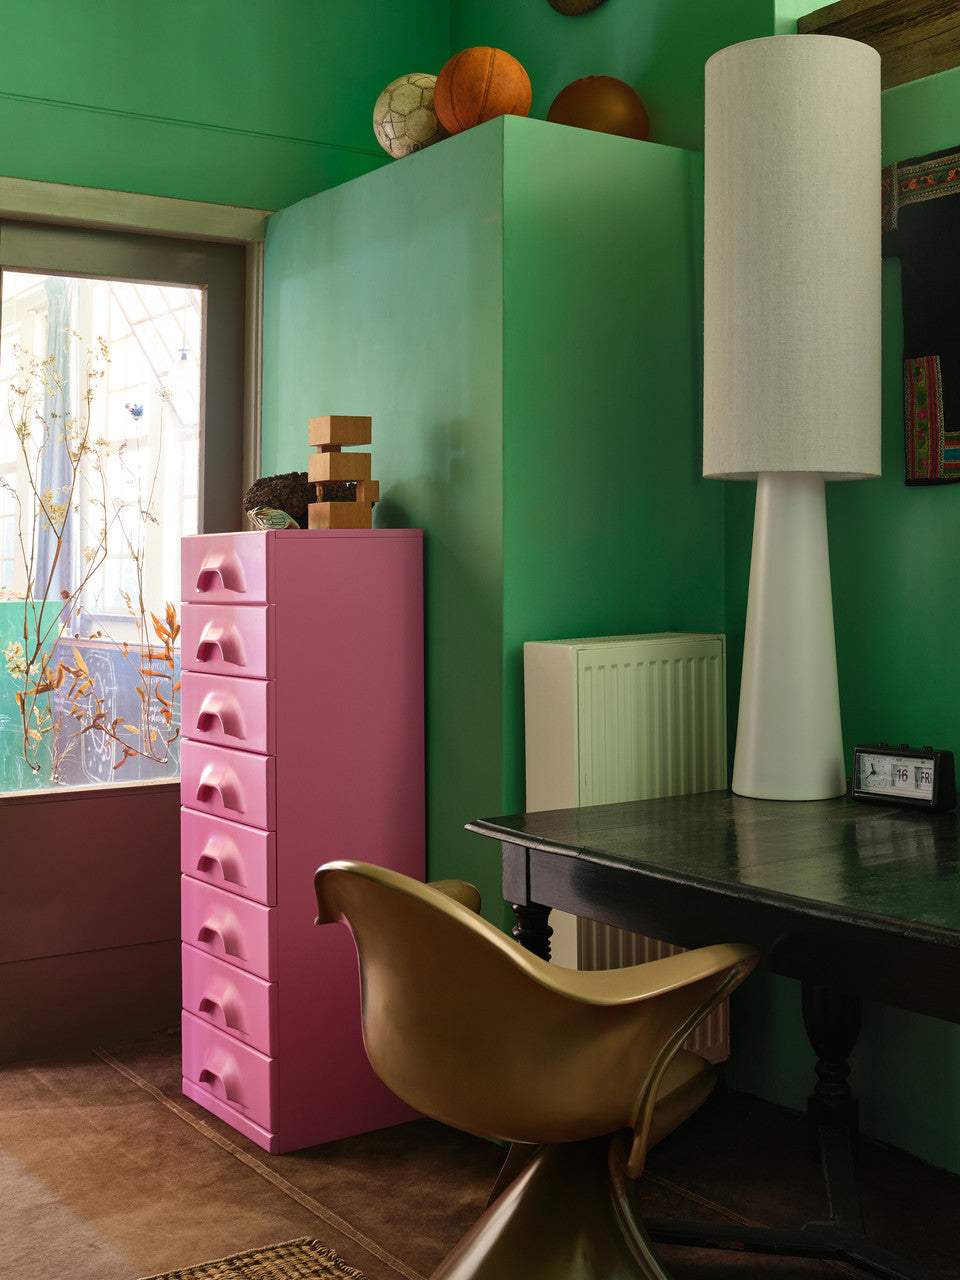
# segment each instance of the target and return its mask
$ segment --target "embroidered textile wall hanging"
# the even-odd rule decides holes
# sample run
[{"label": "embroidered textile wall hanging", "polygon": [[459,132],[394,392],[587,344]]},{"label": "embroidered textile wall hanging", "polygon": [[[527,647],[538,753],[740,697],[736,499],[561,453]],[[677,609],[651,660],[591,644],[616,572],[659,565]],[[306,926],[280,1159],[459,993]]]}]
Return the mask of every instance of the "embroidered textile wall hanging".
[{"label": "embroidered textile wall hanging", "polygon": [[941,484],[960,480],[960,319],[955,297],[960,283],[960,200],[947,198],[960,193],[960,146],[895,163],[883,169],[883,255],[901,259],[902,306],[904,337],[904,371],[905,484],[910,485]]}]

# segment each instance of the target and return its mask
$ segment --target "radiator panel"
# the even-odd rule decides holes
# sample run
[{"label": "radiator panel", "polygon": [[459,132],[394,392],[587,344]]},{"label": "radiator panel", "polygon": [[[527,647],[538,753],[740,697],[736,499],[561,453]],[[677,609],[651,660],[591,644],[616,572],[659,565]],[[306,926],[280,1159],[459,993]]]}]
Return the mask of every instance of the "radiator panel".
[{"label": "radiator panel", "polygon": [[[526,807],[529,811],[668,796],[726,787],[725,647],[722,635],[691,633],[657,634],[529,643],[524,646],[527,765]],[[576,922],[576,963],[581,970],[622,967],[674,954],[679,948],[582,918]],[[726,1002],[694,1032],[687,1046],[715,1063],[729,1054],[729,1014]]]}]

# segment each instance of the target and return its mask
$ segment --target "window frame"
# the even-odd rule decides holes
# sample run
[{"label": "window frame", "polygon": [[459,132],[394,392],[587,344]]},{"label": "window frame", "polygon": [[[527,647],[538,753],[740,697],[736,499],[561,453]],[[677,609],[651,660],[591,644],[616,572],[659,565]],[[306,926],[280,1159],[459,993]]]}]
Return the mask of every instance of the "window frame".
[{"label": "window frame", "polygon": [[[243,492],[259,474],[261,432],[263,249],[268,211],[0,177],[0,242],[24,243],[28,223],[48,258],[60,239],[74,256],[80,246],[80,262],[72,255],[62,272],[69,275],[117,275],[113,265],[96,270],[97,239],[105,233],[122,242],[127,238],[131,251],[148,249],[151,236],[166,241],[183,239],[186,254],[198,250],[214,273],[228,269],[235,281],[239,275],[235,261],[225,268],[218,246],[240,246],[243,251],[242,281],[233,290],[234,313],[241,317],[242,381],[217,423],[204,414],[204,452],[217,462],[220,484],[210,484],[201,500],[200,527],[205,532],[237,529]],[[18,805],[61,805],[64,801],[131,793],[156,794],[157,789],[178,793],[179,780],[111,783],[65,789],[12,792],[0,796],[0,811]],[[32,262],[7,262],[8,266],[57,271],[57,262]],[[235,480],[224,482],[222,460],[238,462]],[[211,397],[222,411],[227,397]],[[94,256],[84,263],[84,242]],[[212,284],[208,270],[201,283]],[[239,420],[242,440],[236,437]]]},{"label": "window frame", "polygon": [[[261,441],[263,250],[267,219],[271,211],[13,178],[0,176],[0,224],[29,223],[80,230],[104,231],[242,246],[244,250],[243,339],[242,435],[242,489],[246,489],[259,474]],[[203,516],[205,528],[211,532],[223,522],[210,511]]]}]

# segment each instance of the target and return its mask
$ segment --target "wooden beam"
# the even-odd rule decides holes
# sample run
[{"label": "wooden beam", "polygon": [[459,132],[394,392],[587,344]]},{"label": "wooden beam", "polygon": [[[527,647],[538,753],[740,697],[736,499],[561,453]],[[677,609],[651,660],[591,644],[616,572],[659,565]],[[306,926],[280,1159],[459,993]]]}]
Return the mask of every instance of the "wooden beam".
[{"label": "wooden beam", "polygon": [[831,35],[859,40],[874,47],[881,54],[881,87],[885,89],[953,68],[960,65],[960,7],[952,0],[839,0],[798,19],[798,33]]}]

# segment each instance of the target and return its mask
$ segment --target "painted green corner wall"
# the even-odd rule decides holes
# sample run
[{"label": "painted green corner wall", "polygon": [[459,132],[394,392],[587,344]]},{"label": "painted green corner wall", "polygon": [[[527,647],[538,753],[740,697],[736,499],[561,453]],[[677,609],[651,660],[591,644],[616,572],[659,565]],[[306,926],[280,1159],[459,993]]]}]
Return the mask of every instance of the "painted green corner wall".
[{"label": "painted green corner wall", "polygon": [[609,4],[579,19],[563,18],[543,0],[420,0],[401,6],[390,0],[272,0],[237,0],[228,7],[213,0],[171,0],[153,7],[112,0],[83,5],[63,0],[33,0],[4,11],[4,75],[0,93],[0,175],[276,210],[390,163],[372,134],[371,115],[376,96],[389,81],[409,71],[438,72],[451,53],[471,44],[495,44],[511,51],[527,65],[534,87],[533,117],[543,118],[557,90],[582,74],[616,75],[635,85],[652,109],[654,141],[696,148],[702,135],[702,61],[723,44],[772,31],[773,0],[644,0],[643,4]]},{"label": "painted green corner wall", "polygon": [[649,0],[604,4],[587,14],[572,18],[559,14],[544,0],[455,0],[451,7],[451,50],[489,44],[507,50],[520,61],[530,76],[533,93],[532,117],[545,119],[552,101],[563,87],[582,76],[601,74],[623,79],[640,94],[651,116],[650,141],[681,148],[702,149],[704,88],[703,65],[716,50],[741,40],[774,33],[774,0]]},{"label": "painted green corner wall", "polygon": [[[375,523],[425,528],[430,874],[463,872],[453,852],[463,842],[462,823],[500,805],[502,485],[502,269],[501,124],[497,122],[299,204],[270,218],[266,248],[263,474],[307,469],[307,419],[327,413],[368,414],[373,418],[373,474],[382,485]],[[499,900],[493,848],[482,888],[488,901]]]},{"label": "painted green corner wall", "polygon": [[523,807],[521,654],[523,640],[604,632],[720,627],[723,606],[721,543],[698,532],[720,525],[722,490],[698,477],[698,293],[695,269],[701,160],[684,152],[511,117],[490,123],[271,217],[266,247],[264,473],[306,468],[306,420],[321,413],[369,413],[373,418],[373,472],[382,485],[375,523],[420,525],[426,530],[429,872],[435,876],[459,874],[480,880],[492,916],[502,919],[497,849],[461,830],[468,819]]},{"label": "painted green corner wall", "polygon": [[[445,657],[430,675],[431,767],[463,781],[433,801],[432,837],[438,867],[459,865],[468,848],[458,826],[466,815],[511,807],[518,794],[518,645],[525,635],[627,627],[711,627],[728,631],[734,708],[752,520],[752,488],[698,480],[690,379],[637,388],[637,369],[623,358],[628,331],[583,292],[591,270],[638,332],[637,348],[662,336],[632,285],[670,270],[651,245],[684,225],[684,198],[655,186],[681,149],[702,145],[703,62],[715,48],[784,30],[819,0],[613,0],[581,18],[564,18],[544,0],[420,0],[400,8],[390,0],[235,2],[174,0],[153,9],[121,0],[33,0],[4,14],[5,71],[0,96],[0,175],[286,210],[272,226],[268,278],[264,472],[305,467],[305,417],[325,411],[373,413],[376,467],[386,484],[380,519],[428,526],[428,624]],[[896,268],[885,272],[885,475],[881,481],[831,487],[830,520],[846,742],[890,734],[957,747],[957,680],[947,659],[957,629],[954,542],[958,489],[906,490],[901,484]],[[625,166],[620,176],[650,237],[612,281],[602,237],[621,237],[624,212],[565,166],[539,122],[491,126],[395,165],[374,143],[369,116],[379,89],[406,70],[435,71],[458,48],[483,42],[513,51],[532,75],[534,117],[544,117],[557,90],[581,75],[608,74],[633,83],[650,108],[654,147],[642,177]],[[854,1070],[868,1130],[960,1170],[960,1118],[954,1082],[960,1063],[957,1029],[871,1007]],[[736,1069],[762,1092],[782,1080],[782,1100],[800,1106],[810,1078],[809,1051],[795,1033],[798,1005],[793,985],[754,978],[760,1012],[738,1029]],[[886,160],[955,144],[960,102],[957,72],[886,92],[883,125]],[[886,572],[861,557],[865,528],[936,553],[923,573],[900,555]],[[582,587],[593,535],[575,538],[575,530],[607,530],[624,547],[622,563],[606,555],[598,594]],[[674,298],[662,313],[665,331],[681,342],[688,307]],[[495,857],[472,843],[486,894],[497,895]],[[659,483],[669,457],[688,476],[678,492]],[[916,681],[916,667],[936,671],[940,684]],[[329,189],[329,215],[308,198]],[[564,314],[554,305],[561,294],[578,303]]]},{"label": "painted green corner wall", "polygon": [[[960,487],[907,488],[903,483],[902,336],[898,262],[884,265],[883,308],[883,476],[872,483],[833,486],[829,520],[844,734],[848,759],[856,742],[882,739],[934,744],[960,753],[960,672],[955,661],[955,639],[960,629],[960,561],[955,553],[960,517]],[[859,1091],[866,1130],[925,1156],[931,1162],[960,1172],[960,1027],[879,1006],[870,1006],[854,1064],[853,1085]],[[885,91],[882,118],[884,164],[960,143],[960,69]],[[881,532],[886,554],[868,562],[859,552],[865,537]]]},{"label": "painted green corner wall", "polygon": [[370,127],[374,101],[385,84],[405,71],[438,69],[449,54],[449,0],[419,0],[399,7],[391,0],[351,0],[343,5],[307,0],[236,0],[228,6],[209,0],[168,0],[158,5],[129,4],[128,0],[99,0],[93,5],[56,0],[33,0],[4,8],[4,71],[0,97],[0,173],[9,176],[273,209],[389,162]]},{"label": "painted green corner wall", "polygon": [[702,161],[698,154],[540,122],[506,120],[504,183],[504,796],[508,813],[522,807],[522,643],[527,640],[667,630],[720,630],[724,589],[717,541],[702,534],[722,521],[720,487],[700,478],[699,245],[702,241]]},{"label": "painted green corner wall", "polygon": [[[845,754],[849,762],[855,743],[878,740],[905,741],[951,749],[960,757],[960,671],[955,660],[955,640],[960,628],[960,564],[956,552],[960,513],[960,485],[908,489],[904,484],[899,263],[887,261],[883,277],[883,347],[882,478],[827,486],[828,520]],[[860,1098],[864,1131],[911,1150],[935,1164],[960,1172],[960,1027],[871,1004],[853,1060],[852,1085]],[[797,1029],[799,994],[794,983],[763,976],[753,984],[730,1076],[734,1085],[770,1095],[773,1080],[777,1100],[800,1107],[809,1086],[812,1054]],[[885,91],[882,106],[883,162],[888,163],[960,143],[960,69]],[[728,485],[725,504],[727,629],[733,654],[741,652],[752,523],[753,485]],[[779,1059],[771,1070],[770,1053]]]}]

